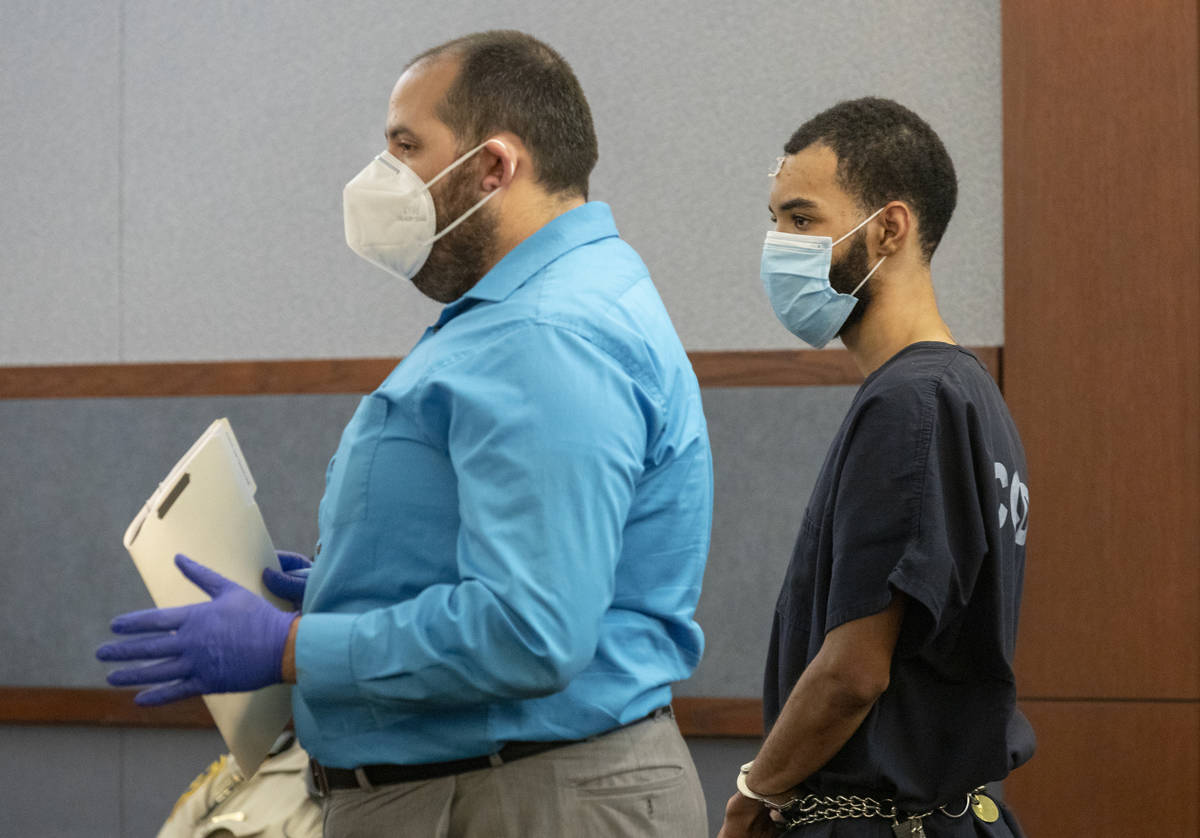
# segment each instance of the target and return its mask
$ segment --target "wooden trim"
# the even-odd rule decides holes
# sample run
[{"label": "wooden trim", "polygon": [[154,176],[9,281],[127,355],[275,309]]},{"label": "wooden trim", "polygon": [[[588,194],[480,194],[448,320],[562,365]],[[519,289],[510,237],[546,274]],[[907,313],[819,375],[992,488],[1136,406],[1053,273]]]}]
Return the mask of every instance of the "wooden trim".
[{"label": "wooden trim", "polygon": [[[398,362],[398,358],[349,358],[345,359],[234,361],[167,363],[0,367],[0,399],[167,397],[194,396],[361,393],[371,392]],[[699,351],[688,353],[701,385],[707,387],[796,386],[855,386],[863,380],[847,350],[784,350],[780,351]],[[972,347],[997,381],[1001,381],[1001,346]]]},{"label": "wooden trim", "polygon": [[351,393],[371,392],[395,365],[398,359],[386,358],[311,360],[202,362],[12,367],[0,367],[0,399],[162,397],[188,396]]},{"label": "wooden trim", "polygon": [[201,699],[190,699],[157,708],[145,708],[134,705],[132,691],[106,689],[0,687],[0,724],[108,726],[142,728],[207,728],[213,726],[213,721]]},{"label": "wooden trim", "polygon": [[740,352],[696,351],[688,354],[701,386],[714,387],[787,386],[819,386],[856,385],[863,379],[847,350],[781,350],[777,351],[744,351]]},{"label": "wooden trim", "polygon": [[[191,699],[156,708],[143,708],[134,704],[132,691],[105,689],[0,687],[0,725],[80,726],[202,729],[214,726],[211,717],[201,699]],[[762,736],[761,703],[758,699],[677,697],[673,703],[678,723],[684,735],[692,737],[758,737]]]},{"label": "wooden trim", "polygon": [[735,738],[761,738],[763,734],[762,703],[758,698],[743,698],[676,697],[672,703],[678,725],[685,736],[696,738],[730,737]]},{"label": "wooden trim", "polygon": [[[696,351],[688,354],[701,385],[705,387],[795,386],[852,386],[861,383],[862,377],[849,352],[845,350],[777,350],[773,351]],[[970,347],[997,381],[1001,382],[1002,366],[1002,347],[998,346]]]}]

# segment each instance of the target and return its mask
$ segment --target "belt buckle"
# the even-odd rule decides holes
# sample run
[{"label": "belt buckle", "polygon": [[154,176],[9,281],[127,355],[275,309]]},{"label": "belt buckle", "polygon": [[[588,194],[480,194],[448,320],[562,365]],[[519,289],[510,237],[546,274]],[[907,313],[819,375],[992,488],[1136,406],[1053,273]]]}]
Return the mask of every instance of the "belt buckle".
[{"label": "belt buckle", "polygon": [[375,787],[367,775],[364,768],[360,766],[354,769],[354,775],[360,789],[361,790],[369,793],[375,791]]}]

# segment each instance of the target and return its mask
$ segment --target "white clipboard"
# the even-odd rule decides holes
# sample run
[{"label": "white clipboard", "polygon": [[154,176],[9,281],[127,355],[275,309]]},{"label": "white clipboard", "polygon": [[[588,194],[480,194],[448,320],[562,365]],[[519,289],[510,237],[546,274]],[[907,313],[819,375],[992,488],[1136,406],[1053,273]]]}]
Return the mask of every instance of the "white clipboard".
[{"label": "white clipboard", "polygon": [[[209,596],[180,573],[173,560],[176,553],[184,554],[288,611],[294,606],[268,592],[261,580],[263,569],[280,567],[255,498],[256,486],[227,418],[215,421],[168,474],[126,530],[123,541],[157,607],[173,607],[207,601]],[[250,692],[206,695],[202,696],[219,730],[246,778],[252,776],[291,717],[291,687],[281,684]]]}]

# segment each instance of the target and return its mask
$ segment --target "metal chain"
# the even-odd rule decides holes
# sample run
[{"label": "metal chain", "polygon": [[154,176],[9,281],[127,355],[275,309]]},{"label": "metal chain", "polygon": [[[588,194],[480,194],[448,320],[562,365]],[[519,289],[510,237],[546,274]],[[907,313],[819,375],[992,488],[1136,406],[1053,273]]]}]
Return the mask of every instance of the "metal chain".
[{"label": "metal chain", "polygon": [[[786,819],[785,829],[789,830],[797,827],[831,820],[881,817],[893,821],[898,815],[894,799],[876,800],[872,798],[853,796],[828,796],[808,795],[802,798],[795,798],[778,809]],[[970,807],[972,797],[985,791],[985,786],[981,786],[966,795],[966,804],[959,813],[950,813],[944,805],[920,814],[908,816],[920,820],[938,810],[952,818],[962,817]]]},{"label": "metal chain", "polygon": [[792,829],[799,826],[830,820],[879,817],[892,820],[896,813],[894,801],[890,799],[880,801],[870,798],[855,796],[837,796],[823,797],[816,795],[809,795],[791,802],[780,811],[787,818],[786,829]]}]

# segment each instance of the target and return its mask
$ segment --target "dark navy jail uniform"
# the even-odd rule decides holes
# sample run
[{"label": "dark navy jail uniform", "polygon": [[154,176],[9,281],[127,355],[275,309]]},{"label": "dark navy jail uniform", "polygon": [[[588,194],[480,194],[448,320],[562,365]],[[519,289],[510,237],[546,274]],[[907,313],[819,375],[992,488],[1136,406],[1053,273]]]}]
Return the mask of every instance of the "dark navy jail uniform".
[{"label": "dark navy jail uniform", "polygon": [[[843,749],[803,784],[803,792],[824,795],[850,794],[894,799],[901,812],[920,813],[941,805],[954,815],[964,808],[967,791],[1004,777],[1032,755],[1035,737],[1017,706],[1012,663],[1023,577],[1029,509],[1026,462],[1018,433],[995,383],[974,355],[955,345],[924,341],[905,348],[865,379],[832,444],[811,497],[776,608],[764,684],[764,722],[769,731],[805,667],[817,654],[827,633],[840,625],[885,610],[898,590],[909,597],[887,689]],[[923,820],[927,836],[1020,836],[1014,817],[1001,805],[1001,819],[989,826],[968,812],[957,819],[937,813]],[[875,818],[833,821],[796,828],[800,836],[891,836],[889,822]]]}]

